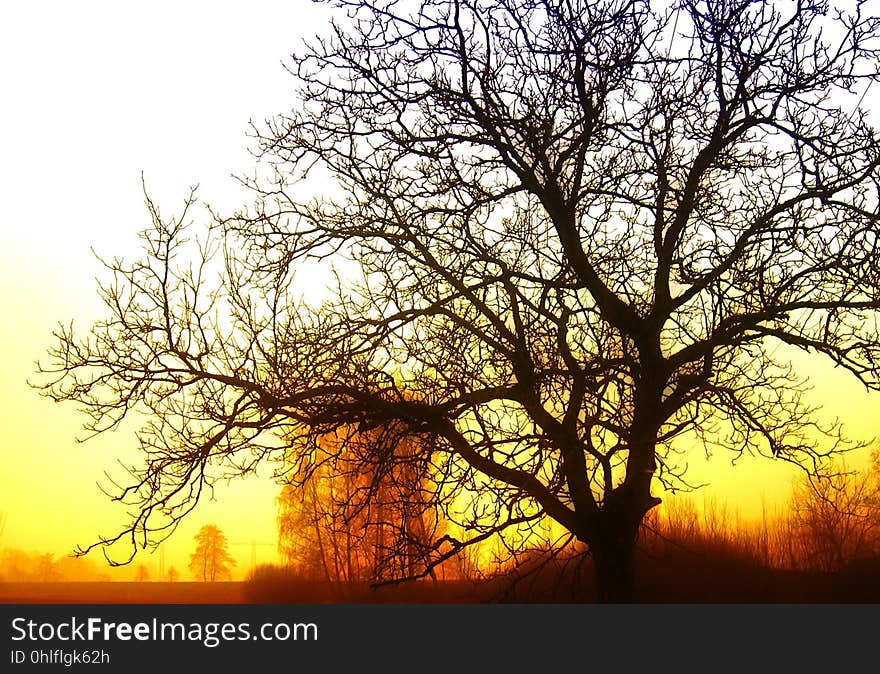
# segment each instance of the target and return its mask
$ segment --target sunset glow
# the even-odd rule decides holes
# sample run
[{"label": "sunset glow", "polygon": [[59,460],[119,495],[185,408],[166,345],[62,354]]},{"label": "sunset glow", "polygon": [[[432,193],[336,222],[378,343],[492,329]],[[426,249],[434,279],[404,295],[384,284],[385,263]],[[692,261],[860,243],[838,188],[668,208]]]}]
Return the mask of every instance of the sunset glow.
[{"label": "sunset glow", "polygon": [[[3,238],[0,260],[3,371],[0,380],[0,513],[6,513],[0,547],[61,557],[127,525],[127,513],[99,488],[114,489],[111,479],[126,480],[122,464],[138,461],[135,418],[126,420],[117,430],[78,444],[84,416],[71,404],[54,404],[28,385],[39,381],[34,361],[45,362],[58,322],[85,330],[102,314],[94,280],[108,280],[96,255],[111,258],[139,255],[139,232],[150,223],[140,180],[164,216],[178,213],[191,187],[198,185],[194,223],[209,224],[212,211],[227,214],[250,204],[254,197],[230,174],[251,175],[257,165],[249,125],[290,110],[296,101],[290,56],[306,37],[325,28],[323,9],[305,0],[260,0],[242,4],[160,0],[140,7],[105,1],[84,4],[45,0],[33,3],[7,3],[0,12],[0,147],[0,226]],[[185,574],[198,529],[214,522],[222,528],[235,562],[231,578],[241,581],[256,564],[280,564],[277,500],[282,487],[271,479],[272,465],[261,465],[257,475],[221,484],[183,522],[158,553],[141,552],[130,566],[105,571],[113,580],[132,580],[140,563],[156,578],[172,566]],[[678,469],[687,466],[687,483],[701,487],[688,494],[663,492],[656,479],[654,493],[666,501],[688,499],[697,505],[719,503],[747,521],[758,521],[782,510],[801,471],[786,461],[720,450],[688,449],[686,435],[676,441]],[[811,376],[810,401],[822,411],[818,419],[842,421],[847,436],[866,445],[846,458],[849,468],[867,467],[878,431],[878,397],[820,355],[791,351],[798,373]],[[302,266],[299,287],[308,295],[330,280],[327,268]],[[880,87],[874,86],[864,98],[863,108],[880,111]],[[104,569],[104,560],[97,550],[88,557]]]}]

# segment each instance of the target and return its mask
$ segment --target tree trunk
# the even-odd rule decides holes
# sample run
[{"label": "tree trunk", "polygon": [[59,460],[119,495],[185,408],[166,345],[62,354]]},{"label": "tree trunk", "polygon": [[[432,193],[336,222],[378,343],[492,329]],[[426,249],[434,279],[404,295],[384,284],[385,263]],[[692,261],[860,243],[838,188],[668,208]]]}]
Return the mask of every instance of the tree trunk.
[{"label": "tree trunk", "polygon": [[[322,527],[320,522],[321,516],[318,504],[318,495],[317,491],[316,480],[312,479],[309,483],[312,491],[311,508],[311,514],[318,550],[325,579],[328,584],[332,583],[330,570],[322,534]],[[336,579],[338,583],[338,576]]]},{"label": "tree trunk", "polygon": [[628,603],[635,600],[636,562],[637,545],[641,524],[645,514],[661,500],[651,496],[648,490],[644,496],[624,489],[616,493],[617,499],[612,499],[595,520],[588,542],[593,560],[597,599],[601,603]]},{"label": "tree trunk", "polygon": [[593,560],[597,602],[606,603],[629,603],[635,600],[635,564],[636,542],[635,538],[627,535],[612,535],[590,547]]},{"label": "tree trunk", "polygon": [[[636,403],[629,438],[629,454],[624,481],[607,495],[601,511],[595,521],[588,541],[593,557],[598,602],[630,603],[635,599],[636,548],[642,520],[647,512],[660,503],[660,499],[651,495],[651,484],[656,468],[656,439],[662,420],[656,416],[660,406],[662,385],[657,383],[666,380],[655,371],[661,368],[655,364],[647,368],[647,373],[636,392]],[[662,361],[658,348],[657,359]]]}]

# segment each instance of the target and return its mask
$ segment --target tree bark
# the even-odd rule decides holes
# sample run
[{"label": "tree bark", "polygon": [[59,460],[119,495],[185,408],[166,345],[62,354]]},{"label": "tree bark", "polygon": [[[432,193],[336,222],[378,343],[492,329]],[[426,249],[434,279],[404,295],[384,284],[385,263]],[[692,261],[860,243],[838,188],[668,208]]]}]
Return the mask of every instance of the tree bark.
[{"label": "tree bark", "polygon": [[596,586],[597,600],[604,603],[628,603],[636,600],[636,556],[638,539],[642,522],[647,512],[660,503],[660,499],[651,495],[650,489],[654,463],[652,453],[648,453],[648,460],[637,454],[636,460],[631,456],[629,479],[611,493],[589,527],[588,545],[592,554]]},{"label": "tree bark", "polygon": [[635,600],[636,560],[636,548],[638,532],[641,518],[625,517],[622,512],[602,512],[601,524],[590,545],[596,588],[596,599],[601,603],[629,603]]},{"label": "tree bark", "polygon": [[661,415],[662,391],[667,379],[659,346],[659,331],[655,333],[643,348],[644,375],[636,390],[634,413],[629,435],[629,453],[624,481],[609,494],[591,526],[587,528],[594,569],[598,601],[617,603],[632,602],[635,598],[636,564],[636,548],[641,525],[646,513],[661,502],[651,495],[651,485],[656,468],[656,449],[657,435],[663,420]]}]

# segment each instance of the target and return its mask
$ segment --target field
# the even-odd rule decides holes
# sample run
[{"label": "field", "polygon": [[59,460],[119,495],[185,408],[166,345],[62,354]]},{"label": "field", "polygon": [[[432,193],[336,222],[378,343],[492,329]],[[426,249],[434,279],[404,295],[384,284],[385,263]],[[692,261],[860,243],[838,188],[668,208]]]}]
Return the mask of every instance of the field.
[{"label": "field", "polygon": [[16,583],[0,583],[0,603],[42,604],[47,603],[80,604],[226,604],[245,603],[244,582],[207,583],[183,582],[168,583],[162,582],[38,582]]},{"label": "field", "polygon": [[[0,604],[219,604],[424,603],[492,603],[497,602],[542,603],[592,602],[595,598],[589,562],[579,565],[559,566],[548,564],[532,570],[522,569],[482,582],[448,581],[423,581],[373,588],[364,583],[340,583],[310,582],[287,578],[281,572],[257,576],[246,582],[196,583],[192,582],[61,582],[0,583]],[[836,572],[798,571],[766,568],[745,561],[719,555],[687,554],[643,560],[637,580],[636,601],[644,603],[880,603],[880,561],[867,562]]]},{"label": "field", "polygon": [[301,582],[279,583],[218,582],[214,583],[182,582],[54,582],[0,583],[0,604],[230,604],[253,603],[429,603],[470,602],[485,599],[473,585],[460,583],[411,583],[403,586],[372,589],[366,584],[336,584]]}]

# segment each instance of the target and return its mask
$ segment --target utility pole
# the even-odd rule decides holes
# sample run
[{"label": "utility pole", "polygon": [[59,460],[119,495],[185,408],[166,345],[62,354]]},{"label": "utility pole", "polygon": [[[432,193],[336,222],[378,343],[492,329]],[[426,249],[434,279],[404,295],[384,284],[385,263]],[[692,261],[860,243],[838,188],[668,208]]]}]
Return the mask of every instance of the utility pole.
[{"label": "utility pole", "polygon": [[239,546],[250,546],[251,554],[251,569],[255,568],[257,563],[257,546],[274,546],[277,544],[273,542],[261,542],[256,540],[256,538],[252,538],[249,542],[236,542],[230,543],[230,545]]}]

